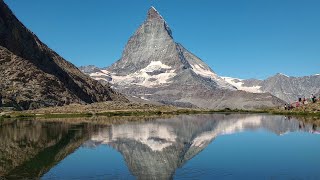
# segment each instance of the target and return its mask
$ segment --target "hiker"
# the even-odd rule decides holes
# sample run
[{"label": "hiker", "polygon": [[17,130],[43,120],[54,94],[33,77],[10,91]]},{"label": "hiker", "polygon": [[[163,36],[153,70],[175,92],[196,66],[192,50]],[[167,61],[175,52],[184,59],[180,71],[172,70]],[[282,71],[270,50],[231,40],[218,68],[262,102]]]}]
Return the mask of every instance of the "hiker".
[{"label": "hiker", "polygon": [[294,108],[293,104],[290,104],[290,110],[294,109]]},{"label": "hiker", "polygon": [[286,103],[284,107],[285,109],[286,111],[287,109],[287,105]]},{"label": "hiker", "polygon": [[316,98],[314,94],[312,94],[311,99],[314,104],[316,102]]}]

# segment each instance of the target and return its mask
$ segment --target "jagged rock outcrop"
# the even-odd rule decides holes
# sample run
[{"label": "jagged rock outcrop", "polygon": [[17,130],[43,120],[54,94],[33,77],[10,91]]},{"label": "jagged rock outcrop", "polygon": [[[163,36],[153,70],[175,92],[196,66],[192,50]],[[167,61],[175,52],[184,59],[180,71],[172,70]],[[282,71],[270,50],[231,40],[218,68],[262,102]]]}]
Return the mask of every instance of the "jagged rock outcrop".
[{"label": "jagged rock outcrop", "polygon": [[180,44],[175,42],[171,31],[167,23],[153,6],[148,12],[146,20],[129,40],[123,52],[122,58],[106,69],[101,69],[100,72],[95,71],[91,72],[84,71],[95,79],[109,83],[122,93],[148,100],[179,106],[188,107],[196,107],[216,109],[230,108],[247,109],[270,107],[281,105],[283,101],[269,94],[255,94],[242,91],[239,91],[220,77],[207,65],[199,58],[190,52]]},{"label": "jagged rock outcrop", "polygon": [[300,98],[309,98],[313,94],[319,94],[320,82],[320,75],[318,74],[309,76],[297,77],[292,77],[279,73],[275,75],[264,80],[250,79],[245,80],[236,78],[224,77],[229,83],[237,87],[237,88],[245,91],[261,93],[262,92],[267,92],[287,102],[291,103],[296,101]]},{"label": "jagged rock outcrop", "polygon": [[93,65],[90,65],[86,66],[80,66],[79,68],[82,72],[86,73],[99,72],[100,72],[100,68],[97,67]]},{"label": "jagged rock outcrop", "polygon": [[61,57],[43,43],[17,19],[8,7],[3,0],[0,0],[0,93],[3,99],[3,106],[12,106],[18,109],[30,109],[48,106],[56,106],[74,103],[89,103],[101,101],[116,100],[127,100],[122,96],[115,92],[109,87],[105,86],[85,75],[73,65]]}]

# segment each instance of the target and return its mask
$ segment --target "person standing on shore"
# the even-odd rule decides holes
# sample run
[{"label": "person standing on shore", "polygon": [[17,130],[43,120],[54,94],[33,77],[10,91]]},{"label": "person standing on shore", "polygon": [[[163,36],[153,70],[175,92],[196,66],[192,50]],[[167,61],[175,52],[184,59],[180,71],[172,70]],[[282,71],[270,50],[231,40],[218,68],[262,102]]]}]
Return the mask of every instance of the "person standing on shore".
[{"label": "person standing on shore", "polygon": [[312,103],[314,103],[314,95],[312,94],[310,98]]}]

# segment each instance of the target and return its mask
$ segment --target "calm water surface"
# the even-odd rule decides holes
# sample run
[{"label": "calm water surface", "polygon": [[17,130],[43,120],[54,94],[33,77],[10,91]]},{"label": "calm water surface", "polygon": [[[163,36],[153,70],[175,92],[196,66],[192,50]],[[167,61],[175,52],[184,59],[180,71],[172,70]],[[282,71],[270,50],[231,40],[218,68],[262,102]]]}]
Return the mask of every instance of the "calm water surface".
[{"label": "calm water surface", "polygon": [[215,179],[320,179],[320,128],[315,125],[304,123],[296,119],[282,116],[256,115],[217,114],[213,115],[184,115],[175,117],[123,123],[120,119],[111,121],[107,119],[45,120],[41,121],[25,120],[0,121],[0,179],[20,179],[24,178],[35,179],[39,178],[44,179]]}]

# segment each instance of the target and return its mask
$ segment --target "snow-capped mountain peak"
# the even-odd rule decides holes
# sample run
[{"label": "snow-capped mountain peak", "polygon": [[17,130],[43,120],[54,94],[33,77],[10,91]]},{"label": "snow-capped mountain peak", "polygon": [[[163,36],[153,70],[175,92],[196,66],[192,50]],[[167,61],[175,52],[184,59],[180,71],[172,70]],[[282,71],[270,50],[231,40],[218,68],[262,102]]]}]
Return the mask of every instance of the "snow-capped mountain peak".
[{"label": "snow-capped mountain peak", "polygon": [[[278,99],[271,102],[272,96],[260,94],[256,99],[251,96],[257,96],[243,92],[238,92],[236,88],[218,75],[203,61],[174,40],[170,29],[165,20],[155,8],[151,7],[148,12],[147,18],[130,39],[124,49],[121,59],[105,69],[102,69],[98,74],[96,72],[88,74],[95,79],[109,83],[122,93],[141,98],[166,104],[187,107],[220,108],[250,108],[254,105],[262,106],[263,103],[250,103],[253,101],[264,101],[269,106],[280,102]],[[241,100],[241,102],[234,103],[233,97]]]}]

